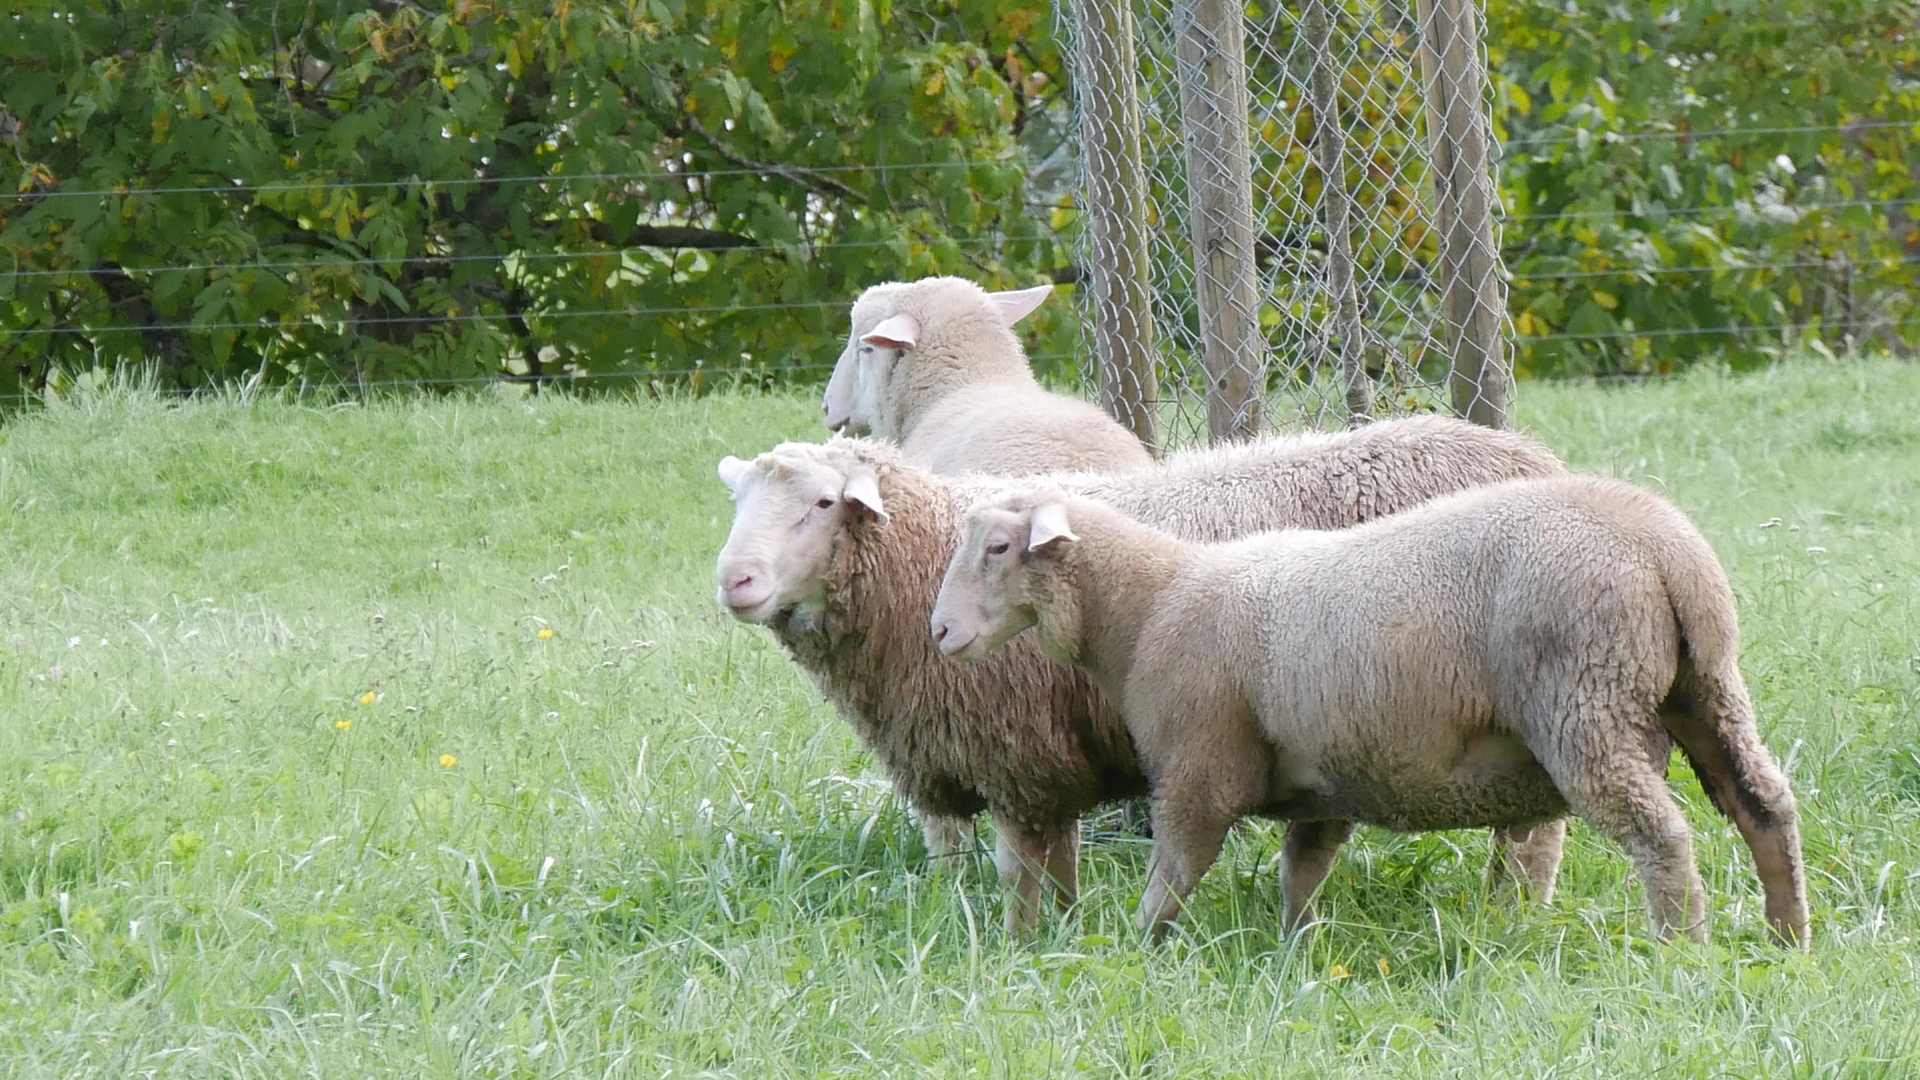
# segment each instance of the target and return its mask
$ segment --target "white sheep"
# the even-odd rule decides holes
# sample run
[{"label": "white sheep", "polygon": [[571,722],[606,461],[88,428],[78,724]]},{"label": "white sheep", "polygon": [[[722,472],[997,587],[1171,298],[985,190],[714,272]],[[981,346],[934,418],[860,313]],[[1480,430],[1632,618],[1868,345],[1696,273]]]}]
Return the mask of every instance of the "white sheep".
[{"label": "white sheep", "polygon": [[1044,390],[1034,376],[1012,325],[1042,303],[1052,286],[991,294],[965,278],[937,277],[906,283],[886,283],[866,289],[851,310],[851,334],[824,393],[823,406],[827,426],[898,443],[909,460],[944,475],[977,471],[1010,476],[1080,470],[1113,471],[1150,466],[1154,456],[1136,437],[1089,402]]},{"label": "white sheep", "polygon": [[[865,290],[851,311],[851,334],[822,397],[826,426],[901,444],[907,459],[936,473],[1017,476],[1077,470],[1117,473],[1153,464],[1150,452],[1130,433],[1089,403],[1046,391],[1036,381],[1012,326],[1037,308],[1050,294],[1052,285],[992,293],[963,278],[936,277],[909,283],[885,283]],[[931,857],[972,847],[972,820],[948,818],[916,805]]]},{"label": "white sheep", "polygon": [[[1084,676],[1048,661],[1028,639],[976,666],[943,662],[925,633],[940,575],[953,551],[959,514],[974,501],[1006,489],[1009,480],[940,477],[907,463],[897,449],[861,439],[836,438],[825,444],[787,443],[749,462],[728,456],[718,467],[736,502],[734,523],[716,564],[720,601],[737,619],[766,625],[850,724],[910,805],[926,817],[967,820],[989,808],[999,828],[996,862],[1009,895],[1009,927],[1031,925],[1044,869],[1066,900],[1076,893],[1077,818],[1100,803],[1144,791],[1124,729]],[[1056,481],[1199,540],[1217,540],[1284,526],[1345,527],[1458,489],[1517,476],[1560,474],[1559,460],[1534,439],[1443,418],[1425,417],[1383,422],[1350,432],[1295,436],[1175,454],[1157,468],[1121,477],[1078,475]],[[1560,832],[1544,827],[1494,861],[1494,875],[1516,869],[1545,893],[1558,865]]]},{"label": "white sheep", "polygon": [[1281,877],[1289,927],[1310,919],[1310,901],[1355,821],[1401,830],[1527,825],[1574,811],[1627,849],[1643,884],[1656,938],[1705,937],[1704,887],[1695,867],[1688,824],[1664,781],[1672,745],[1679,744],[1715,805],[1735,821],[1757,863],[1768,921],[1778,940],[1805,948],[1808,912],[1794,797],[1761,739],[1736,661],[1738,634],[1731,586],[1707,542],[1673,504],[1620,480],[1581,476],[1508,482],[1454,495],[1348,531],[1281,531],[1214,546],[1186,543],[1096,501],[1034,487],[971,508],[930,623],[942,653],[965,660],[984,657],[1031,625],[1046,654],[1088,672],[1119,710],[1149,782],[1154,838],[1140,925],[1163,933],[1241,815],[1258,814],[1289,820]]}]

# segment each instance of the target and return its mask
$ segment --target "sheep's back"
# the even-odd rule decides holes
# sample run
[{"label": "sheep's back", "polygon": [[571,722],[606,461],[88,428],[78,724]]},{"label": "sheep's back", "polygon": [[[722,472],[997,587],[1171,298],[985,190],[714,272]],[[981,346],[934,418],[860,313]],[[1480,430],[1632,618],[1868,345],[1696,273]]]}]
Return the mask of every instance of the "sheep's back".
[{"label": "sheep's back", "polygon": [[1175,454],[1158,470],[1117,481],[1088,476],[1073,483],[1076,489],[1190,541],[1220,541],[1281,528],[1342,529],[1417,506],[1444,495],[1504,480],[1564,474],[1566,468],[1544,445],[1524,435],[1490,429],[1445,417],[1420,417],[1376,423],[1353,431],[1319,435],[1277,436],[1251,443]]},{"label": "sheep's back", "polygon": [[1009,477],[1076,471],[1111,473],[1150,467],[1155,459],[1133,435],[1091,404],[1034,387],[990,386],[955,391],[938,400],[901,440],[902,455],[934,472],[950,475],[974,472]]}]

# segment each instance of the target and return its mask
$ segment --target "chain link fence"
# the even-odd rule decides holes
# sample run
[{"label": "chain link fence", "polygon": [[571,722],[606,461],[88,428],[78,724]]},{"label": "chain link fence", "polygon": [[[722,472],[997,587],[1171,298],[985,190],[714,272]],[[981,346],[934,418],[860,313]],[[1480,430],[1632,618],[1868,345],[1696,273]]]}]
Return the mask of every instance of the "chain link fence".
[{"label": "chain link fence", "polygon": [[1496,427],[1506,423],[1505,299],[1496,228],[1485,66],[1473,0],[1304,0],[1246,6],[1215,0],[1075,0],[1062,11],[1062,30],[1073,58],[1081,152],[1080,261],[1086,269],[1083,308],[1105,405],[1146,440],[1163,446],[1242,437],[1271,428],[1332,427],[1416,411],[1447,410]]}]

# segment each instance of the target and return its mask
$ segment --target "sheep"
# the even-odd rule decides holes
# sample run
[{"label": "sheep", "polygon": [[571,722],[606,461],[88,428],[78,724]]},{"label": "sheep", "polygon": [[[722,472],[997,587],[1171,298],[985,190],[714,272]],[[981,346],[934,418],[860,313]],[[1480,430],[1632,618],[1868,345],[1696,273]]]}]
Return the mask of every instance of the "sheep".
[{"label": "sheep", "polygon": [[[1036,383],[1012,326],[1044,302],[1053,286],[990,293],[962,278],[944,277],[872,286],[861,295],[851,312],[852,332],[822,396],[826,426],[900,443],[908,459],[940,474],[979,472],[1012,477],[1068,470],[1125,471],[1151,465],[1153,456],[1133,435],[1088,403],[1045,391]],[[930,855],[936,859],[972,845],[972,821],[943,817],[916,806]]]},{"label": "sheep", "polygon": [[1736,823],[1755,859],[1771,931],[1781,943],[1806,948],[1808,911],[1794,797],[1760,737],[1736,660],[1738,631],[1731,587],[1711,548],[1682,512],[1661,497],[1616,479],[1573,476],[1513,481],[1465,492],[1342,532],[1286,530],[1215,545],[1187,543],[1100,502],[1046,487],[1025,488],[969,509],[930,624],[941,653],[964,661],[984,658],[1031,626],[1045,654],[1089,674],[1121,715],[1149,785],[1154,838],[1138,923],[1162,935],[1240,817],[1256,813],[1289,821],[1280,874],[1287,927],[1311,921],[1311,899],[1356,821],[1399,830],[1528,825],[1574,811],[1626,849],[1643,883],[1655,938],[1706,938],[1704,895],[1685,818],[1664,781],[1674,743],[1687,755],[1714,805]]},{"label": "sheep", "polygon": [[[719,601],[738,620],[765,625],[851,725],[909,804],[924,815],[968,819],[987,808],[999,826],[995,862],[1008,896],[1008,929],[1028,929],[1036,919],[1041,866],[1065,903],[1077,889],[1077,818],[1102,802],[1144,792],[1128,740],[1111,708],[1083,676],[1048,661],[1032,643],[1017,643],[980,666],[962,667],[942,661],[925,632],[939,578],[952,552],[960,511],[1012,482],[983,477],[944,478],[909,464],[897,448],[840,436],[824,444],[786,443],[749,462],[728,456],[717,470],[737,503],[731,531],[716,563]],[[1555,475],[1564,469],[1548,449],[1529,438],[1437,416],[1381,422],[1343,433],[1294,436],[1176,454],[1157,468],[1122,477],[1078,475],[1054,478],[1057,483],[1203,541],[1285,526],[1344,527],[1468,486],[1514,477]],[[1543,826],[1503,839],[1489,875],[1518,874],[1549,900],[1562,837],[1557,827]]]},{"label": "sheep", "polygon": [[1039,385],[1011,325],[1042,303],[1052,286],[991,294],[964,278],[938,277],[907,283],[887,283],[868,288],[852,307],[850,336],[822,397],[826,426],[898,443],[909,460],[940,473],[988,472],[1003,476],[1080,470],[1115,471],[1150,466],[1154,456],[1133,434],[1088,402],[1047,391]]}]

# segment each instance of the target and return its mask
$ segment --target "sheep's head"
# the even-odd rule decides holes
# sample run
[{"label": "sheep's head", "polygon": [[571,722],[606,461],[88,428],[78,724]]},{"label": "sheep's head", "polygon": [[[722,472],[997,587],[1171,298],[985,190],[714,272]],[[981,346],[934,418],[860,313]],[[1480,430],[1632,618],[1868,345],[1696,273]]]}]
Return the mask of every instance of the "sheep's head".
[{"label": "sheep's head", "polygon": [[[977,504],[963,516],[960,541],[946,571],[932,615],[930,629],[941,653],[962,661],[980,660],[1027,628],[1041,623],[1051,594],[1047,579],[1078,538],[1068,526],[1066,506],[1056,492],[1039,495],[1018,495]],[[1052,635],[1043,627],[1043,647]]]},{"label": "sheep's head", "polygon": [[897,440],[901,433],[893,428],[898,420],[884,408],[903,360],[939,329],[931,323],[970,313],[989,318],[1007,329],[1038,307],[1051,291],[1052,285],[1002,292],[987,293],[971,282],[956,278],[933,278],[911,283],[888,283],[867,288],[852,308],[850,336],[835,366],[823,396],[824,423],[832,430]]},{"label": "sheep's head", "polygon": [[826,582],[841,534],[857,519],[886,525],[888,518],[879,493],[876,470],[810,444],[786,444],[749,462],[729,455],[718,464],[719,477],[732,491],[736,509],[729,536],[717,559],[718,601],[738,620],[763,624],[797,616],[803,623],[821,610],[826,597]]}]

